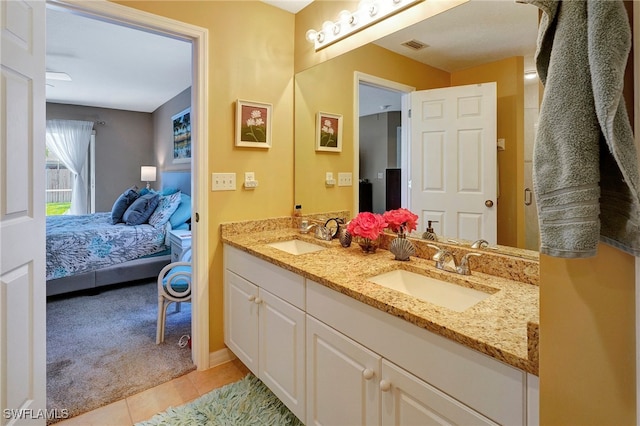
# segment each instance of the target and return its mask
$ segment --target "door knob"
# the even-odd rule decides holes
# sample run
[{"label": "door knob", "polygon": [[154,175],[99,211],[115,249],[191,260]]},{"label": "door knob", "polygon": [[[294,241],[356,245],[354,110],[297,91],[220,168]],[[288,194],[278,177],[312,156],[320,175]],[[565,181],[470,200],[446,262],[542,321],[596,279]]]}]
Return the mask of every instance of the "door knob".
[{"label": "door knob", "polygon": [[485,206],[488,207],[493,207],[494,204],[492,200],[486,200],[485,202]]}]

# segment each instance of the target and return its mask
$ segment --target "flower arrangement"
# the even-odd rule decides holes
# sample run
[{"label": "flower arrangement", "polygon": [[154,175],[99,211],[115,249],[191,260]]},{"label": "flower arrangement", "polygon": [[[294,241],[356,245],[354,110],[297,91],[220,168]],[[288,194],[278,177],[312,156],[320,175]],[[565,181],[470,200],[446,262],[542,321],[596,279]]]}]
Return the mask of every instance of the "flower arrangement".
[{"label": "flower arrangement", "polygon": [[418,216],[407,209],[403,208],[387,211],[383,214],[383,218],[387,223],[389,228],[400,236],[404,236],[407,233],[417,229]]},{"label": "flower arrangement", "polygon": [[349,223],[347,227],[347,232],[356,238],[363,251],[368,252],[375,252],[377,245],[375,242],[383,231],[388,226],[382,215],[369,212],[361,212],[353,219]]}]

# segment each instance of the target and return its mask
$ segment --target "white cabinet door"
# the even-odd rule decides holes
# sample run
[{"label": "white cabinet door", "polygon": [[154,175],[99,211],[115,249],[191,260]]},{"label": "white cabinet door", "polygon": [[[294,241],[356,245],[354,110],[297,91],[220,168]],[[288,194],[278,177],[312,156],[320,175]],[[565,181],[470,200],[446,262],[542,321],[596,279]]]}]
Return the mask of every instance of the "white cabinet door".
[{"label": "white cabinet door", "polygon": [[383,359],[382,364],[382,379],[380,383],[382,410],[382,426],[419,426],[442,425],[497,425],[495,423],[413,375]]},{"label": "white cabinet door", "polygon": [[381,358],[376,354],[331,328],[307,315],[307,425],[380,425],[380,410],[379,406],[380,394],[379,385]]},{"label": "white cabinet door", "polygon": [[225,270],[225,315],[225,343],[229,348],[255,375],[259,377],[259,317],[258,313],[259,304],[255,303],[258,296],[258,287],[233,272]]},{"label": "white cabinet door", "polygon": [[305,313],[299,309],[266,291],[260,287],[258,300],[260,307],[260,336],[259,377],[288,408],[301,420],[305,420]]}]

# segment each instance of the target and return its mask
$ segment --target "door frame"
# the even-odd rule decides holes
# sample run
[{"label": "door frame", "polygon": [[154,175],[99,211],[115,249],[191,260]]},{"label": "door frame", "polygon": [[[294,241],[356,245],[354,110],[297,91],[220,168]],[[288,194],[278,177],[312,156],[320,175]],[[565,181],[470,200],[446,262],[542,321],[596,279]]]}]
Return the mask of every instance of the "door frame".
[{"label": "door frame", "polygon": [[[354,118],[353,131],[353,181],[357,183],[360,177],[359,160],[359,106],[360,96],[359,87],[361,83],[379,87],[383,89],[395,91],[399,92],[402,97],[401,118],[401,204],[407,206],[408,199],[408,160],[409,156],[408,149],[409,115],[410,103],[409,94],[417,89],[415,87],[361,72],[356,70],[354,73],[354,91],[353,114]],[[356,216],[359,211],[359,185],[353,184],[353,193],[352,216]]]},{"label": "door frame", "polygon": [[[209,103],[207,85],[207,78],[209,74],[209,42],[207,29],[199,27],[104,0],[47,0],[47,5],[58,7],[65,11],[98,19],[115,24],[142,30],[177,39],[192,42],[192,101],[191,105],[192,145],[193,152],[191,170],[192,202],[192,215],[208,218],[207,168],[208,150],[208,127],[206,121]],[[192,291],[192,359],[198,370],[209,369],[209,272],[207,267],[209,258],[208,225],[206,220],[199,221],[195,219],[192,226],[192,245],[195,255],[192,261],[194,281]]]}]

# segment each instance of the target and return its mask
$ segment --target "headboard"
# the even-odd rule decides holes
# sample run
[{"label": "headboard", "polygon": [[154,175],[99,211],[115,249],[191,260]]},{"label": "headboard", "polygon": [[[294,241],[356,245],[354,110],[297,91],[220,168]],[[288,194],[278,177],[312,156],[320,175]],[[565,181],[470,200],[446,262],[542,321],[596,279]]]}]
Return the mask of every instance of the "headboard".
[{"label": "headboard", "polygon": [[167,171],[165,172],[161,172],[161,183],[163,188],[178,188],[183,194],[191,195],[191,171]]}]

